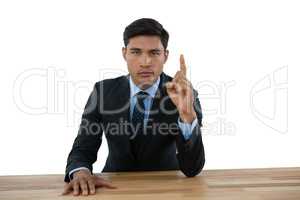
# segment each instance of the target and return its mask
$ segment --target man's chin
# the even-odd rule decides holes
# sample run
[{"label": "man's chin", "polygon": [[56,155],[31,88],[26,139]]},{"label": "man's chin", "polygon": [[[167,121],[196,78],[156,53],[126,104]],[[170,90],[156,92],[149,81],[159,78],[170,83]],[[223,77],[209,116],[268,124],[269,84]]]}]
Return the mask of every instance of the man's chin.
[{"label": "man's chin", "polygon": [[138,87],[144,90],[150,87],[154,84],[155,80],[154,77],[148,78],[149,77],[140,79],[140,85],[139,83]]}]

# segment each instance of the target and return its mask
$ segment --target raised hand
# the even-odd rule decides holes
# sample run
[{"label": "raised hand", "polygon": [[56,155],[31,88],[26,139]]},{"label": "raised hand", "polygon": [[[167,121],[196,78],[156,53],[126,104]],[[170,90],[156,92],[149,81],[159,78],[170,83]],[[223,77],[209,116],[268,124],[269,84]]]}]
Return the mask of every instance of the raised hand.
[{"label": "raised hand", "polygon": [[166,83],[167,92],[172,101],[177,108],[180,116],[181,120],[187,123],[191,123],[196,117],[196,113],[193,106],[194,97],[193,94],[192,84],[187,80],[186,75],[186,66],[185,62],[184,57],[183,55],[180,55],[180,70],[176,72],[175,76],[171,82]]}]

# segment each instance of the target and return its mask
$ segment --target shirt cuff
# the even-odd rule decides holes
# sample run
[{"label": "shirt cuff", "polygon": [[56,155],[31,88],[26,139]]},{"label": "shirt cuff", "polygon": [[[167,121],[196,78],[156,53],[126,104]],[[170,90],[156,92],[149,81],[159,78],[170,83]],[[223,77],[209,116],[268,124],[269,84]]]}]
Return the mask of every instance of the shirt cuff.
[{"label": "shirt cuff", "polygon": [[79,167],[77,168],[76,168],[70,171],[69,174],[69,179],[72,180],[73,178],[73,173],[79,171],[80,170],[84,170],[82,169],[87,170],[90,172],[90,170],[86,167]]},{"label": "shirt cuff", "polygon": [[192,133],[193,130],[198,122],[197,116],[190,125],[190,123],[181,122],[180,116],[178,119],[178,123],[179,127],[180,128],[183,135],[185,139],[186,140],[187,140],[191,137]]}]

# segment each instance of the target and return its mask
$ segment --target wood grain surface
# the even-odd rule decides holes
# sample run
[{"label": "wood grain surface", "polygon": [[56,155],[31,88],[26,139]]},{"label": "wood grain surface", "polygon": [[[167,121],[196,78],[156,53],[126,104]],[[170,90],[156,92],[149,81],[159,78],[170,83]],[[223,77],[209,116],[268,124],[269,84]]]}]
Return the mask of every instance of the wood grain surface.
[{"label": "wood grain surface", "polygon": [[72,194],[66,196],[62,196],[63,186],[63,175],[43,175],[21,176],[0,176],[0,200],[27,200],[31,199],[36,200],[47,199],[45,200],[70,199],[94,199],[115,200],[119,199],[126,200],[142,199],[157,200],[161,200],[170,199],[174,200],[181,199],[214,200],[262,200],[260,199],[269,200],[287,200],[289,199],[300,200],[300,168],[276,168],[272,169],[244,169],[222,170],[205,170],[198,176],[191,178],[187,178],[179,171],[137,172],[103,173],[99,175],[110,181],[119,188],[115,189],[98,188],[96,195],[74,197]]}]

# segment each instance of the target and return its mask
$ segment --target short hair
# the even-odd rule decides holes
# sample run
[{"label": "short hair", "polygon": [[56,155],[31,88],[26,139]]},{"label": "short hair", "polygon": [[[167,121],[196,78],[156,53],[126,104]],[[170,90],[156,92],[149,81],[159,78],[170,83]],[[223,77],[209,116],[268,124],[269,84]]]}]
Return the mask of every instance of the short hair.
[{"label": "short hair", "polygon": [[169,37],[169,34],[159,22],[153,19],[149,18],[142,18],[134,21],[126,27],[123,34],[123,38],[125,47],[127,47],[130,38],[141,35],[155,36],[159,36],[161,40],[162,46],[163,44],[164,49],[167,49]]}]

